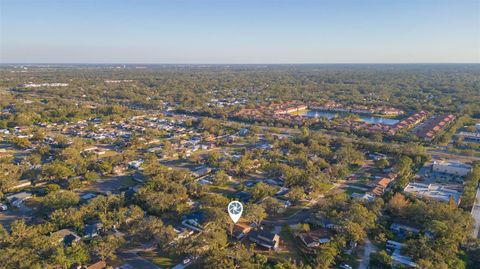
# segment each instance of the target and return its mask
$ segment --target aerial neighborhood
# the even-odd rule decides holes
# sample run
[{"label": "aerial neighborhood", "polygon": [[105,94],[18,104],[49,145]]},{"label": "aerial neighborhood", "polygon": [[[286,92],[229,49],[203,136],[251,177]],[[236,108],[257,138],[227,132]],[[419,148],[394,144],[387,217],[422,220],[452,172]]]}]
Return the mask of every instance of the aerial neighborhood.
[{"label": "aerial neighborhood", "polygon": [[[403,87],[390,87],[398,78],[396,72],[381,71],[382,80],[366,86],[361,74],[345,68],[334,74],[319,72],[309,66],[264,68],[261,79],[241,67],[193,67],[185,69],[149,66],[52,67],[7,65],[0,69],[0,268],[332,268],[471,268],[479,258],[480,194],[478,187],[480,176],[480,111],[478,89],[467,86],[477,70],[463,73],[456,83],[473,93],[468,100],[453,92],[447,104],[435,97],[445,91],[434,86],[410,98],[421,83],[450,85],[449,73],[439,68],[436,76],[402,70]],[[234,223],[226,211],[230,201],[243,203],[242,217]],[[384,85],[383,91],[369,91],[368,86]]]}]

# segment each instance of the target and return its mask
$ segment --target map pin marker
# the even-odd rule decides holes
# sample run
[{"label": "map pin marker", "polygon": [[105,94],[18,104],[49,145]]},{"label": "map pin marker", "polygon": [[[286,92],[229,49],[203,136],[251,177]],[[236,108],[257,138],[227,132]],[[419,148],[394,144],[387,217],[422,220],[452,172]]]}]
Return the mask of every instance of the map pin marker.
[{"label": "map pin marker", "polygon": [[243,205],[238,201],[233,201],[228,204],[228,212],[233,222],[236,223],[240,218],[242,214],[243,210]]}]

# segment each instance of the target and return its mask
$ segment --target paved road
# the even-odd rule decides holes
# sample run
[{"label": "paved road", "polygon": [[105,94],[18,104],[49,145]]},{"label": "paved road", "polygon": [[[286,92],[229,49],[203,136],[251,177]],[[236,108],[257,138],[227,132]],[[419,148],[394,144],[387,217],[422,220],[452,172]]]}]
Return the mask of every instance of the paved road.
[{"label": "paved road", "polygon": [[370,255],[371,253],[376,251],[376,247],[375,246],[369,239],[370,238],[366,238],[365,241],[364,249],[363,254],[361,258],[360,263],[358,269],[366,269],[369,267],[370,259]]},{"label": "paved road", "polygon": [[31,220],[34,214],[32,210],[28,207],[24,205],[22,205],[18,208],[14,208],[10,207],[7,211],[0,211],[0,224],[5,228],[8,230],[10,229],[10,225],[16,220],[20,220],[22,219],[26,221],[27,222]]},{"label": "paved road", "polygon": [[[159,269],[161,268],[157,266],[149,261],[138,255],[136,250],[123,250],[125,251],[120,251],[118,252],[118,256],[122,258],[125,262],[126,264],[130,265],[131,268],[140,269]],[[129,268],[128,265],[127,268]]]},{"label": "paved road", "polygon": [[477,190],[476,197],[471,213],[473,217],[475,220],[475,227],[472,236],[475,238],[479,238],[480,240],[480,185]]},{"label": "paved road", "polygon": [[425,151],[433,156],[431,157],[450,159],[455,159],[462,162],[472,162],[478,160],[480,160],[480,157],[471,156],[459,155],[447,152],[441,150],[437,150],[433,149],[431,150],[429,149]]}]

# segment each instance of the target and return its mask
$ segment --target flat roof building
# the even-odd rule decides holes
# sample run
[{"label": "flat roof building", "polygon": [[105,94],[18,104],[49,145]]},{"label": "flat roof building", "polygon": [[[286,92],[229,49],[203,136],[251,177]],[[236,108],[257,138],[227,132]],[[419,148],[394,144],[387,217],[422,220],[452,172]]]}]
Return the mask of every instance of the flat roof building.
[{"label": "flat roof building", "polygon": [[472,171],[472,166],[463,163],[447,161],[434,161],[433,165],[432,166],[432,171],[435,172],[448,174],[458,176],[465,176]]},{"label": "flat roof building", "polygon": [[404,192],[414,195],[414,196],[424,198],[436,200],[442,202],[449,202],[451,197],[454,199],[456,206],[460,203],[461,192],[454,190],[448,188],[440,184],[432,184],[414,183],[410,183],[405,187]]}]

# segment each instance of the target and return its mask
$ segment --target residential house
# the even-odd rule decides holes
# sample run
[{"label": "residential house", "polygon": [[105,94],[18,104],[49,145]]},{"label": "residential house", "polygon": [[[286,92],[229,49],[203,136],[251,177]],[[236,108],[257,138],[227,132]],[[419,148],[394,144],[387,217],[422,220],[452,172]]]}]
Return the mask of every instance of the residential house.
[{"label": "residential house", "polygon": [[240,239],[247,235],[252,229],[252,227],[248,222],[243,219],[241,219],[236,223],[235,224],[233,230],[233,236],[238,239]]},{"label": "residential house", "polygon": [[270,250],[277,250],[280,242],[280,236],[277,234],[262,230],[258,230],[250,232],[249,239],[250,241],[255,243],[260,246],[264,247]]},{"label": "residential house", "polygon": [[32,196],[32,194],[28,192],[19,192],[21,193],[17,193],[6,196],[5,199],[10,205],[18,207],[19,206],[26,200],[30,199]]},{"label": "residential house", "polygon": [[322,244],[329,242],[331,240],[332,232],[331,230],[323,228],[318,228],[320,229],[310,230],[312,231],[298,233],[297,237],[303,242],[306,247],[313,248],[318,247]]},{"label": "residential house", "polygon": [[86,225],[84,229],[84,237],[87,238],[92,238],[98,236],[103,226],[104,225],[100,222],[96,222],[98,223],[88,224]]},{"label": "residential house", "polygon": [[394,265],[402,265],[403,267],[412,268],[416,268],[418,265],[414,262],[413,262],[412,258],[405,256],[401,254],[401,249],[402,249],[406,246],[405,244],[390,240],[388,240],[386,246],[388,249],[392,250],[392,254],[391,257]]},{"label": "residential house", "polygon": [[420,233],[420,230],[414,227],[409,226],[397,223],[393,223],[392,225],[391,223],[390,230],[392,230],[397,236],[401,237],[405,237],[409,234],[415,234],[415,235]]},{"label": "residential house", "polygon": [[103,269],[107,268],[107,265],[105,261],[99,261],[95,263],[88,266],[77,266],[76,269]]},{"label": "residential house", "polygon": [[74,232],[68,229],[63,229],[52,233],[52,235],[51,236],[57,239],[59,243],[63,243],[66,245],[71,245],[81,240],[81,237],[79,236]]}]

